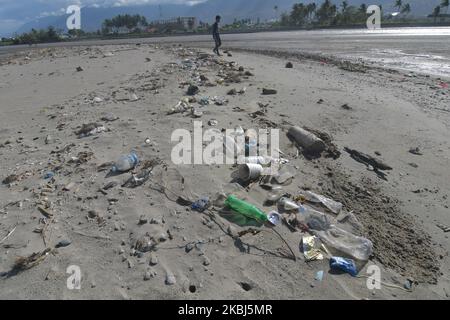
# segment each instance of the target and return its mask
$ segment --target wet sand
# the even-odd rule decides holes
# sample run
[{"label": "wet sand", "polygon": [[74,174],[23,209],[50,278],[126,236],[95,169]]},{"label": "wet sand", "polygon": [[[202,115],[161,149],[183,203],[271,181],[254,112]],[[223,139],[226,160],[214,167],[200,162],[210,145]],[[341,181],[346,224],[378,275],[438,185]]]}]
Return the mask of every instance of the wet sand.
[{"label": "wet sand", "polygon": [[[334,60],[307,59],[302,56],[272,56],[238,51],[218,59],[200,54],[192,47],[143,44],[138,46],[129,44],[67,48],[35,49],[18,54],[2,64],[0,83],[1,107],[0,154],[2,161],[0,177],[17,176],[11,183],[0,187],[0,240],[14,230],[0,245],[1,298],[84,299],[98,298],[131,299],[408,299],[449,299],[449,236],[436,225],[450,225],[448,213],[448,168],[450,163],[448,89],[437,78],[402,73],[357,65],[341,64]],[[415,283],[411,292],[383,285],[381,290],[368,290],[365,279],[331,272],[327,260],[306,263],[299,249],[303,232],[281,225],[276,228],[294,250],[297,262],[286,256],[286,247],[274,233],[263,231],[236,238],[236,233],[246,229],[219,215],[202,214],[174,201],[172,196],[156,191],[162,182],[184,181],[184,192],[192,199],[229,190],[235,166],[175,165],[171,162],[171,133],[178,128],[193,130],[193,120],[201,120],[207,128],[209,120],[217,120],[217,129],[248,128],[280,128],[280,148],[289,162],[286,166],[296,173],[294,180],[283,189],[294,196],[307,188],[343,203],[345,212],[353,212],[362,227],[359,232],[374,243],[374,254],[359,275],[367,275],[366,268],[374,263],[382,269],[382,281],[402,288],[408,278]],[[328,134],[341,153],[339,158],[308,159],[299,153],[286,136],[286,128],[292,125],[306,126]],[[131,173],[110,177],[98,167],[131,151],[136,149],[143,165],[154,167],[149,181],[136,188],[121,187]],[[210,80],[200,85],[196,98],[222,96],[230,100],[226,105],[192,103],[204,113],[198,119],[188,113],[167,115],[167,111],[186,95],[187,83],[195,81],[200,73]],[[54,251],[32,268],[16,273],[9,273],[17,256],[26,256],[53,246],[63,240],[70,240],[70,245]],[[349,147],[381,159],[392,167],[384,181],[370,168],[350,157],[343,149]],[[234,192],[269,212],[275,206],[262,206],[267,192],[257,184]],[[68,290],[66,268],[71,265],[80,266],[82,274],[82,290]],[[105,125],[106,131],[81,139],[74,133],[91,121]],[[136,252],[137,241],[149,237],[157,246],[142,255]],[[262,88],[276,88],[277,95],[261,95]],[[245,88],[245,94],[228,96],[228,90]],[[47,206],[52,215],[47,218],[37,206]],[[239,82],[220,81],[238,73]],[[110,112],[119,118],[114,121],[101,120]],[[319,270],[326,271],[322,281],[313,280]],[[182,64],[185,59],[195,63],[196,69]],[[56,173],[50,181],[43,178],[48,171]],[[118,184],[107,191],[103,186],[114,181]],[[168,286],[167,281],[173,274],[176,283]],[[288,59],[294,64],[292,69],[284,68]],[[417,147],[422,155],[409,153]]]}]

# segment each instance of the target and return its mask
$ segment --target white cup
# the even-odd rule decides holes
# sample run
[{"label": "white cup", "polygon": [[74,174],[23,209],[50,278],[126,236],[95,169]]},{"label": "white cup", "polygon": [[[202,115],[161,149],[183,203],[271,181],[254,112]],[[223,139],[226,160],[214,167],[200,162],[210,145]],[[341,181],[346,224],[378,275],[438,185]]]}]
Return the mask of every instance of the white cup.
[{"label": "white cup", "polygon": [[239,169],[239,176],[242,180],[247,181],[253,180],[256,179],[261,176],[262,172],[263,172],[263,168],[262,166],[258,164],[249,163],[247,164],[241,165]]}]

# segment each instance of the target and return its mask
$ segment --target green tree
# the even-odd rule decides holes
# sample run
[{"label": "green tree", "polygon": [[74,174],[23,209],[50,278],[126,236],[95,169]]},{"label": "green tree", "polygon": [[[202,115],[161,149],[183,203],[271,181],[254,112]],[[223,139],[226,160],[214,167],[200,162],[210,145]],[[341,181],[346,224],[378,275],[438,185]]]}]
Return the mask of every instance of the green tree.
[{"label": "green tree", "polygon": [[335,23],[336,13],[337,15],[337,9],[336,5],[332,4],[330,0],[325,0],[320,7],[316,11],[316,16],[318,20],[319,24],[326,25],[330,25]]},{"label": "green tree", "polygon": [[401,10],[401,13],[405,15],[406,17],[411,11],[411,7],[409,3],[408,3],[404,5]]},{"label": "green tree", "polygon": [[396,11],[400,11],[402,6],[403,6],[403,4],[402,0],[396,0],[394,5],[394,9],[395,8],[399,9]]},{"label": "green tree", "polygon": [[441,4],[440,6],[441,8],[445,8],[446,9],[445,12],[447,15],[448,9],[448,8],[450,5],[450,0],[441,0]]},{"label": "green tree", "polygon": [[434,8],[432,15],[434,17],[434,21],[435,23],[440,14],[441,10],[441,6],[438,6]]}]

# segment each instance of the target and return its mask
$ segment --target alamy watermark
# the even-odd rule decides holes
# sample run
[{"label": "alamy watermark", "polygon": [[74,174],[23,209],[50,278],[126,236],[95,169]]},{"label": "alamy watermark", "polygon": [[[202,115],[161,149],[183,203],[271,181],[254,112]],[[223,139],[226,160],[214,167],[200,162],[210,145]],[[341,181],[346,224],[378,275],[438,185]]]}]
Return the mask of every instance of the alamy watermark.
[{"label": "alamy watermark", "polygon": [[67,289],[72,290],[81,290],[81,269],[79,266],[75,265],[71,265],[67,267],[66,272],[66,273],[71,275],[67,278],[67,279],[66,286],[67,284]]},{"label": "alamy watermark", "polygon": [[66,14],[70,14],[66,21],[66,25],[68,30],[80,30],[81,28],[81,7],[77,5],[71,5],[66,9]]},{"label": "alamy watermark", "polygon": [[380,6],[376,5],[370,5],[367,9],[366,13],[372,15],[368,17],[366,24],[368,29],[371,30],[381,29],[381,10]]}]

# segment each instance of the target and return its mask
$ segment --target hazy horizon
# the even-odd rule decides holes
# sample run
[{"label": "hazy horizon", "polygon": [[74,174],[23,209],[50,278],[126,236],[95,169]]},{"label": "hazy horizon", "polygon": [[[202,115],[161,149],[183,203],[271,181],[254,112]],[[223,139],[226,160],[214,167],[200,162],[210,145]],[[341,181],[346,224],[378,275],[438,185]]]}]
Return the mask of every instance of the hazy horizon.
[{"label": "hazy horizon", "polygon": [[[24,25],[31,22],[47,17],[64,16],[66,8],[70,5],[77,4],[83,7],[106,8],[129,7],[143,5],[154,5],[181,4],[192,5],[213,0],[25,0],[21,1],[11,0],[0,0],[0,36],[10,36]],[[382,3],[385,7],[388,6],[388,10],[393,8],[394,0],[374,0],[373,2],[378,4]],[[411,4],[413,15],[419,5],[424,6],[423,2],[416,0],[403,1]],[[348,0],[349,5],[357,5],[363,3],[371,4],[370,0],[365,1],[361,0]],[[286,4],[290,0],[280,0],[278,1],[270,1],[275,3]],[[305,2],[303,3],[313,2],[313,0],[297,1],[292,0],[292,3],[299,2]],[[433,0],[428,2],[427,7],[429,3],[440,3],[440,0]],[[339,4],[343,1],[337,0],[332,1]],[[229,2],[221,4],[221,6],[226,6]],[[320,4],[323,0],[314,1]]]}]

